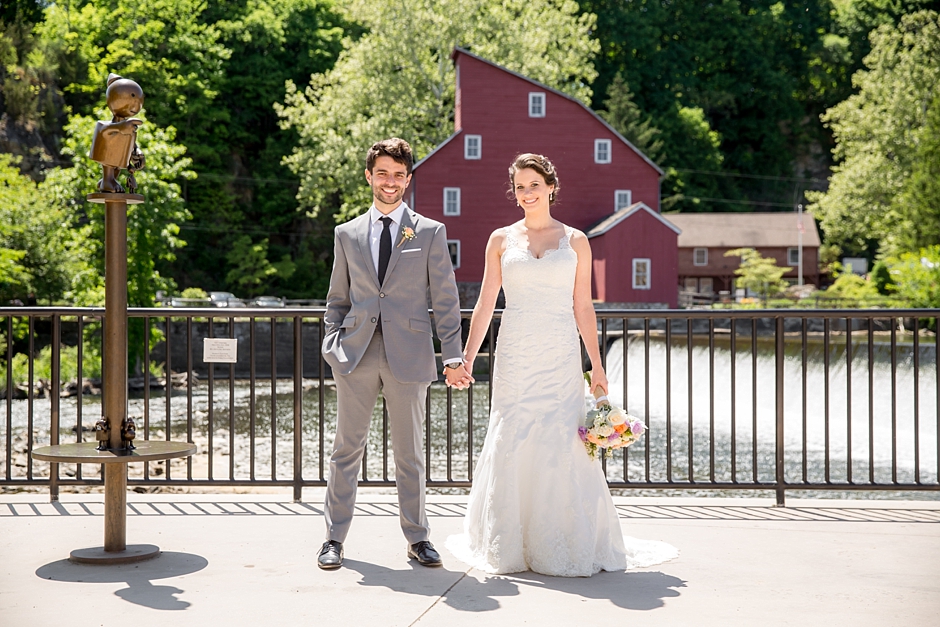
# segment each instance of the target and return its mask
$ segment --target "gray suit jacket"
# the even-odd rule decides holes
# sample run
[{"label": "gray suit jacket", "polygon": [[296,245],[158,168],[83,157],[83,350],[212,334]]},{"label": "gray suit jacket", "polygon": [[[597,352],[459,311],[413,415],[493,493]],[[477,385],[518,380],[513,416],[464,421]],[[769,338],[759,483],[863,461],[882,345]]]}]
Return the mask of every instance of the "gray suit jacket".
[{"label": "gray suit jacket", "polygon": [[395,240],[383,285],[379,284],[369,244],[369,212],[335,228],[334,262],[328,296],[322,352],[334,372],[347,375],[354,370],[368,347],[381,313],[382,333],[391,372],[402,383],[437,381],[428,302],[429,295],[444,361],[462,358],[459,300],[451,259],[446,244],[446,233],[444,225],[407,209],[403,215],[400,234],[408,227],[414,230],[415,238],[400,243],[401,235]]}]

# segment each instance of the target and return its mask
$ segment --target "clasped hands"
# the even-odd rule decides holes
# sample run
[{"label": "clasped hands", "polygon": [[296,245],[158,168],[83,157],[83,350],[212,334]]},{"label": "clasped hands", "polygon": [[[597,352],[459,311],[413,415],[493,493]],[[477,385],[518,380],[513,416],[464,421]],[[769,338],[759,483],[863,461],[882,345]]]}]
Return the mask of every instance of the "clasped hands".
[{"label": "clasped hands", "polygon": [[445,383],[448,387],[452,387],[459,390],[467,389],[475,380],[465,366],[465,363],[461,363],[457,368],[449,368],[445,366],[443,370],[445,377]]}]

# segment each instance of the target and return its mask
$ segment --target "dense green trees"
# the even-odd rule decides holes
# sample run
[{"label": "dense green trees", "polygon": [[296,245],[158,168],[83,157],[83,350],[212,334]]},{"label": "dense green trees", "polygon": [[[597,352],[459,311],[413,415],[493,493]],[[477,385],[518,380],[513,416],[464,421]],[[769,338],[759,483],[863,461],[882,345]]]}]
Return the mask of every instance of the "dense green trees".
[{"label": "dense green trees", "polygon": [[[421,157],[452,132],[454,76],[449,54],[456,44],[591,103],[613,126],[665,168],[663,208],[683,211],[791,208],[808,188],[825,188],[832,155],[838,164],[827,193],[812,195],[828,244],[854,254],[913,252],[940,243],[940,100],[937,96],[937,14],[916,11],[940,8],[940,0],[810,0],[792,5],[772,0],[721,0],[705,4],[684,0],[444,0],[389,4],[366,0],[158,0],[142,3],[129,0],[14,0],[0,6],[0,152],[21,157],[17,167],[34,181],[18,176],[12,160],[2,161],[4,216],[19,216],[0,221],[0,300],[36,294],[43,301],[95,302],[100,284],[100,215],[81,200],[94,180],[85,153],[92,118],[102,115],[104,79],[110,71],[136,78],[147,94],[142,142],[150,144],[145,180],[149,203],[131,214],[134,304],[150,304],[155,290],[193,287],[306,298],[322,297],[329,279],[332,226],[366,207],[369,199],[361,177],[363,151],[375,138],[395,134],[408,138]],[[62,248],[51,247],[38,236],[54,224],[68,225]],[[25,206],[45,207],[43,221],[24,226]]]},{"label": "dense green trees", "polygon": [[[285,79],[306,82],[312,74],[329,68],[340,50],[342,37],[357,34],[357,29],[346,24],[329,0],[232,0],[208,4],[194,0],[161,0],[142,4],[125,0],[72,0],[50,5],[35,26],[20,15],[3,21],[0,44],[3,120],[0,124],[0,144],[4,150],[24,155],[23,169],[41,179],[45,170],[73,155],[60,155],[67,113],[89,116],[102,104],[106,74],[115,72],[135,78],[146,90],[145,112],[158,127],[173,130],[201,177],[177,180],[193,219],[180,222],[182,237],[192,243],[176,261],[164,256],[154,262],[166,265],[164,277],[175,276],[180,283],[218,289],[240,285],[226,281],[230,269],[246,267],[244,258],[226,267],[227,254],[247,237],[253,248],[262,247],[259,264],[276,270],[242,296],[269,290],[299,296],[321,291],[328,271],[329,225],[319,230],[295,210],[296,181],[280,161],[295,145],[296,133],[280,129],[272,104],[283,96]],[[284,256],[300,260],[305,270],[285,274]],[[289,286],[277,283],[291,277]]]},{"label": "dense green trees", "polygon": [[855,74],[854,79],[859,91],[829,110],[824,119],[832,128],[836,141],[836,164],[828,191],[809,195],[827,237],[852,253],[898,253],[940,243],[940,185],[936,182],[940,162],[940,99],[937,95],[937,86],[940,82],[940,14],[932,11],[922,11],[904,17],[899,25],[887,24],[880,26],[872,35],[872,50],[865,60],[866,69]]},{"label": "dense green trees", "polygon": [[[748,202],[763,201],[772,207],[791,201],[793,182],[760,177],[789,178],[814,174],[810,152],[823,141],[818,123],[806,122],[822,109],[813,106],[821,91],[813,79],[830,65],[828,50],[822,36],[829,24],[829,2],[784,4],[779,2],[726,0],[705,4],[689,0],[663,1],[583,0],[581,6],[598,14],[598,36],[603,48],[597,60],[598,78],[595,84],[595,105],[618,73],[636,93],[636,104],[662,132],[666,157],[664,164],[680,170],[664,184],[665,193],[682,194],[676,208],[691,210],[745,209]],[[725,173],[747,175],[743,177],[720,176]],[[729,199],[725,203],[704,199]]]},{"label": "dense green trees", "polygon": [[288,160],[290,167],[302,179],[298,197],[312,215],[334,214],[342,221],[367,209],[372,201],[362,175],[364,152],[375,140],[395,135],[408,139],[420,159],[453,132],[454,70],[450,55],[455,45],[463,46],[482,56],[588,102],[592,94],[589,85],[595,75],[591,61],[598,44],[589,36],[595,17],[578,13],[576,4],[568,0],[439,0],[435,2],[381,4],[367,0],[353,0],[347,4],[351,16],[369,30],[359,41],[349,41],[335,66],[328,72],[314,75],[302,92],[294,83],[288,84],[287,105],[278,108],[286,128],[297,129],[301,143]]},{"label": "dense green trees", "polygon": [[925,6],[939,6],[936,0],[840,0],[785,3],[774,0],[724,0],[704,4],[688,0],[581,0],[582,9],[597,13],[597,37],[603,47],[596,61],[598,77],[594,84],[594,105],[600,109],[609,86],[619,74],[633,91],[638,108],[661,133],[665,157],[661,166],[674,169],[662,188],[680,210],[750,210],[755,203],[771,208],[795,206],[804,188],[820,188],[828,174],[830,137],[819,121],[819,114],[852,94],[851,78],[869,49],[868,32],[882,24],[896,24],[903,15]]},{"label": "dense green trees", "polygon": [[74,222],[62,206],[52,202],[41,187],[20,172],[16,162],[8,155],[0,154],[0,303],[6,304],[14,298],[24,303],[35,298],[39,304],[51,304],[78,286],[77,276],[88,276],[86,263],[87,259],[80,235],[70,227]]}]

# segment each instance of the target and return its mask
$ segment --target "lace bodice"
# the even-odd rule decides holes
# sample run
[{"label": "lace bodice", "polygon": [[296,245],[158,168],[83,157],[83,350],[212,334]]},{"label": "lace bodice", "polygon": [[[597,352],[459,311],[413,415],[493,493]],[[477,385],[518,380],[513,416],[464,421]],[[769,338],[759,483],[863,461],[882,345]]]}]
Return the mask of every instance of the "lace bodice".
[{"label": "lace bodice", "polygon": [[501,259],[502,280],[507,312],[518,311],[540,312],[544,315],[573,314],[573,294],[578,254],[570,247],[571,227],[566,226],[564,235],[559,239],[557,248],[548,250],[538,259],[526,248],[521,246],[509,227],[505,227],[506,247]]}]

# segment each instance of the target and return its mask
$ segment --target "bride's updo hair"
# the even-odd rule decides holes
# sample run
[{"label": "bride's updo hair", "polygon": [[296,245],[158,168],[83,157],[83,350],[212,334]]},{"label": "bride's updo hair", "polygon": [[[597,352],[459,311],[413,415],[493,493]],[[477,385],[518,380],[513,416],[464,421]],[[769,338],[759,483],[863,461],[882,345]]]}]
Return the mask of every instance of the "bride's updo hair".
[{"label": "bride's updo hair", "polygon": [[510,183],[509,192],[510,199],[515,196],[515,186],[514,177],[517,172],[524,169],[531,169],[539,173],[545,181],[547,185],[554,185],[554,190],[549,197],[549,205],[554,204],[560,190],[560,186],[557,174],[554,166],[545,156],[532,153],[524,153],[517,156],[509,168]]}]

